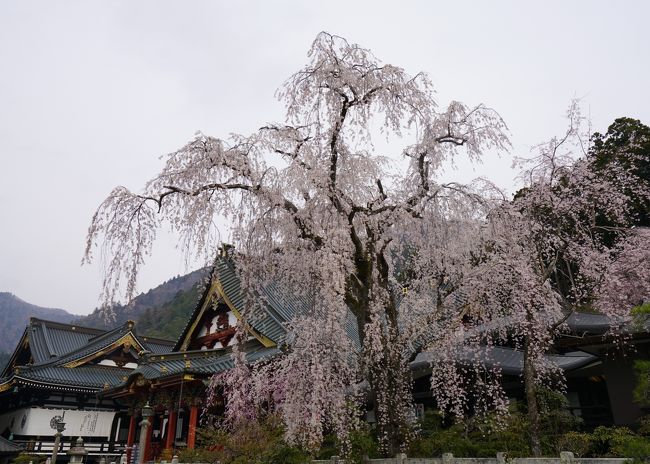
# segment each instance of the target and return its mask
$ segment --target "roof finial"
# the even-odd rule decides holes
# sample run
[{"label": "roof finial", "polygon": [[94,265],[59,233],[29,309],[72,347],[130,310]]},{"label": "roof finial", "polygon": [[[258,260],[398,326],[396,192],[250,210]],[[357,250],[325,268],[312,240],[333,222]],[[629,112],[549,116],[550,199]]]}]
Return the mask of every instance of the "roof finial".
[{"label": "roof finial", "polygon": [[230,244],[224,242],[219,248],[219,256],[223,258],[229,258],[230,256],[230,250],[234,248],[234,246]]}]

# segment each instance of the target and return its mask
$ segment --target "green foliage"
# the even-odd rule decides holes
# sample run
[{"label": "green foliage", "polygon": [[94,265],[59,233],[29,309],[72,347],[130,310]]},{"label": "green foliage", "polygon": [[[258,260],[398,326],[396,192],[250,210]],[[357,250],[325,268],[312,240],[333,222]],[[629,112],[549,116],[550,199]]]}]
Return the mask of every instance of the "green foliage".
[{"label": "green foliage", "polygon": [[526,456],[530,454],[527,437],[522,431],[527,429],[525,415],[515,412],[503,423],[495,416],[479,419],[470,419],[457,422],[449,427],[444,427],[442,419],[438,413],[427,411],[421,425],[421,434],[419,438],[413,441],[409,450],[409,456],[418,457],[426,457],[439,456],[443,453],[450,452],[459,457],[488,457],[495,456],[497,452],[505,452],[510,456]]},{"label": "green foliage", "polygon": [[635,307],[631,309],[632,320],[632,324],[635,330],[641,332],[646,331],[645,327],[647,327],[650,322],[650,301],[643,304]]},{"label": "green foliage", "polygon": [[321,460],[328,459],[332,456],[339,454],[339,445],[335,435],[331,434],[324,435],[324,438],[321,447],[316,454],[315,458]]},{"label": "green foliage", "polygon": [[304,452],[294,447],[289,446],[285,444],[281,444],[266,455],[264,462],[268,464],[303,464],[309,461],[310,457]]},{"label": "green foliage", "polygon": [[[378,443],[377,440],[369,426],[365,426],[355,430],[350,434],[349,453],[347,456],[349,462],[357,463],[361,463],[364,456],[367,456],[371,458],[381,457],[378,447]],[[339,446],[339,450],[343,447]]]},{"label": "green foliage", "polygon": [[329,459],[335,455],[341,455],[341,450],[347,448],[346,462],[355,463],[362,463],[364,455],[370,458],[377,458],[381,457],[378,447],[378,441],[374,429],[368,424],[363,423],[360,428],[351,432],[348,442],[344,445],[338,441],[335,435],[331,434],[326,435],[320,450],[316,454],[315,459]]},{"label": "green foliage", "polygon": [[[530,457],[529,438],[527,432],[529,428],[525,405],[521,403],[512,403],[509,415],[505,418],[492,415],[480,418],[472,418],[459,421],[448,427],[444,427],[442,417],[436,412],[427,411],[420,425],[421,429],[420,437],[414,441],[409,452],[409,456],[420,457],[439,456],[443,453],[450,452],[459,457],[493,457],[498,452],[504,452],[510,457]],[[537,392],[541,417],[541,441],[543,454],[556,456],[560,451],[569,450],[578,455],[586,454],[590,448],[590,441],[585,434],[573,437],[581,439],[575,441],[572,448],[566,447],[572,437],[569,434],[581,425],[581,420],[569,413],[567,399],[560,393],[546,389],[541,389]]]},{"label": "green foliage", "polygon": [[192,311],[195,307],[203,289],[203,279],[208,274],[208,269],[201,269],[185,275],[175,277],[148,291],[137,296],[127,305],[116,304],[111,308],[114,318],[105,318],[104,308],[98,308],[89,315],[80,317],[76,320],[77,324],[106,330],[110,330],[130,319],[134,319],[139,334],[173,340],[177,339]]},{"label": "green foliage", "polygon": [[567,398],[561,393],[550,389],[542,388],[537,388],[537,396],[541,418],[541,429],[543,434],[542,445],[545,450],[551,450],[562,451],[557,449],[556,443],[565,433],[578,429],[582,424],[582,420],[569,412],[568,408],[569,404]]},{"label": "green foliage", "polygon": [[638,433],[643,436],[650,437],[650,414],[648,414],[639,419],[638,423],[639,425],[638,429]]},{"label": "green foliage", "polygon": [[10,462],[17,464],[29,464],[30,460],[34,464],[38,464],[46,460],[46,456],[42,456],[25,453],[21,453]]},{"label": "green foliage", "polygon": [[190,315],[197,303],[199,293],[197,288],[195,287],[187,291],[179,290],[171,300],[158,307],[144,309],[136,322],[136,326],[139,333],[147,334],[149,336],[172,340],[177,339],[185,326]]},{"label": "green foliage", "polygon": [[[608,128],[607,132],[603,134],[597,132],[593,134],[592,139],[593,144],[589,154],[594,161],[597,169],[606,177],[610,166],[616,164],[622,166],[634,174],[640,183],[650,184],[650,128],[639,121],[631,118],[617,118]],[[629,204],[637,225],[650,226],[650,203],[630,195]]]},{"label": "green foliage", "polygon": [[642,460],[650,458],[650,438],[634,434],[631,430],[625,427],[600,427],[596,428],[592,434],[575,432],[569,432],[563,435],[558,442],[558,450],[565,451],[572,451],[576,456],[600,458],[607,457],[631,458],[637,462],[646,462]]},{"label": "green foliage", "polygon": [[635,402],[645,406],[650,406],[650,360],[636,360],[634,363],[634,367],[637,378],[637,382],[633,393]]},{"label": "green foliage", "polygon": [[[218,460],[223,464],[279,464],[283,463],[290,464],[299,464],[308,462],[311,456],[299,449],[286,444],[283,439],[283,430],[277,417],[270,416],[262,421],[248,423],[231,432],[223,429],[215,428],[201,429],[198,436],[199,447],[196,451],[199,456],[204,456],[203,462],[213,462]],[[202,459],[198,459],[184,462],[197,462]]]},{"label": "green foliage", "polygon": [[620,456],[621,447],[629,438],[634,436],[634,434],[628,427],[607,427],[601,426],[596,428],[591,435],[592,441],[591,453],[600,457],[615,457]]},{"label": "green foliage", "polygon": [[[329,459],[335,455],[340,455],[343,447],[333,434],[326,435],[322,446],[316,456],[311,456],[308,452],[293,446],[288,445],[283,439],[284,431],[276,417],[271,416],[261,422],[257,423],[249,423],[232,432],[219,428],[200,429],[198,433],[198,448],[192,451],[186,451],[178,457],[181,462],[212,462],[219,461],[224,464],[297,464],[308,463],[312,458],[321,459]],[[372,428],[368,424],[352,432],[346,445],[349,451],[345,462],[354,463],[362,463],[364,455],[373,458],[380,457],[376,437]]]},{"label": "green foliage", "polygon": [[641,305],[637,306],[632,309],[632,315],[635,316],[649,316],[650,314],[650,302],[648,302]]},{"label": "green foliage", "polygon": [[[436,457],[448,452],[458,457],[493,457],[499,452],[505,452],[509,458],[530,456],[529,441],[525,432],[528,428],[527,417],[521,404],[513,404],[511,413],[506,419],[493,416],[469,419],[446,425],[438,412],[426,411],[420,425],[421,435],[412,442],[407,453],[409,457],[418,458]],[[320,450],[315,456],[285,443],[283,439],[283,430],[277,418],[270,417],[261,422],[248,424],[233,432],[212,428],[198,430],[198,449],[181,451],[178,461],[193,463],[218,461],[224,464],[307,464],[312,459],[328,459],[340,453],[341,445],[333,435],[327,435]],[[565,404],[562,395],[544,392],[540,410],[544,411],[542,423],[542,435],[543,455],[556,456],[562,451],[571,451],[578,457],[623,457],[633,459],[632,463],[645,463],[650,451],[650,428],[650,415],[640,421],[639,435],[624,427],[598,427],[591,433],[564,429],[570,425],[577,427],[579,422],[567,420],[558,413],[558,407]],[[368,424],[351,434],[348,446],[350,451],[346,462],[361,463],[365,455],[371,458],[380,457],[374,431]],[[28,458],[19,464],[28,464]]]},{"label": "green foliage", "polygon": [[617,456],[621,457],[632,458],[636,462],[650,462],[650,439],[639,436],[631,436],[623,439],[613,451]]},{"label": "green foliage", "polygon": [[195,449],[185,449],[181,450],[178,454],[179,462],[188,463],[200,463],[213,462],[217,461],[219,457],[218,453],[209,449],[203,448],[197,448]]},{"label": "green foliage", "polygon": [[570,431],[557,438],[556,445],[556,454],[563,451],[569,451],[578,457],[583,457],[589,454],[592,447],[592,439],[591,434],[573,431]]}]

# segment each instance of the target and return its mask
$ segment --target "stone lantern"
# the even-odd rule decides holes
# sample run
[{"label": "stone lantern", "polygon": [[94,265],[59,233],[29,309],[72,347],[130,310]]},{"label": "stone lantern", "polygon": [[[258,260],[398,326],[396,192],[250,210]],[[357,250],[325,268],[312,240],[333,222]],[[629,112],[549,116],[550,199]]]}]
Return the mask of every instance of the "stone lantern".
[{"label": "stone lantern", "polygon": [[140,433],[139,450],[138,455],[137,464],[142,464],[144,460],[146,449],[148,433],[148,427],[151,425],[149,419],[153,414],[153,410],[148,401],[143,408],[141,412],[142,416],[142,420],[140,423],[141,428]]},{"label": "stone lantern", "polygon": [[52,453],[51,460],[52,464],[56,464],[56,462],[62,436],[62,433],[65,429],[65,424],[64,419],[65,411],[62,416],[55,415],[50,421],[50,427],[56,431],[55,436],[55,441]]},{"label": "stone lantern", "polygon": [[84,462],[84,458],[88,453],[84,446],[83,440],[80,436],[76,441],[75,445],[68,450],[67,455],[70,456],[70,464],[80,464]]}]

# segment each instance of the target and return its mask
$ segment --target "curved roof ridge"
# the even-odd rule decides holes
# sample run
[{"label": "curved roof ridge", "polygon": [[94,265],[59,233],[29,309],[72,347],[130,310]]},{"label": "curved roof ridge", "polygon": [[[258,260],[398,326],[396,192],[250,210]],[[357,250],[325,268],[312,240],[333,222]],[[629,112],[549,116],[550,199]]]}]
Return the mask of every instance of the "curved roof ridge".
[{"label": "curved roof ridge", "polygon": [[39,318],[32,316],[29,321],[29,326],[32,326],[36,323],[45,323],[50,327],[57,328],[65,330],[88,332],[89,333],[100,334],[106,332],[106,330],[96,328],[92,327],[84,326],[73,323],[66,323],[44,319]]},{"label": "curved roof ridge", "polygon": [[128,324],[124,324],[116,328],[91,339],[84,345],[76,349],[70,351],[52,360],[40,363],[34,365],[34,367],[44,368],[50,366],[62,365],[81,358],[91,355],[100,351],[107,346],[117,341],[121,338],[131,333],[136,341],[140,344],[142,348],[147,348],[136,334],[132,330],[132,326]]},{"label": "curved roof ridge", "polygon": [[56,357],[59,355],[58,354],[54,348],[48,332],[46,323],[42,320],[40,324],[43,335],[44,340],[49,353],[50,358]]},{"label": "curved roof ridge", "polygon": [[172,352],[178,352],[180,349],[193,321],[203,305],[205,299],[208,298],[210,293],[217,268],[217,261],[220,257],[217,257],[208,275],[207,280],[204,284],[204,288],[202,293],[196,304],[179,336],[173,346]]},{"label": "curved roof ridge", "polygon": [[96,335],[97,336],[91,337],[87,342],[90,343],[100,340],[109,336],[114,333],[122,331],[125,328],[134,332],[135,323],[131,320],[128,320],[120,325],[112,329],[108,330]]}]

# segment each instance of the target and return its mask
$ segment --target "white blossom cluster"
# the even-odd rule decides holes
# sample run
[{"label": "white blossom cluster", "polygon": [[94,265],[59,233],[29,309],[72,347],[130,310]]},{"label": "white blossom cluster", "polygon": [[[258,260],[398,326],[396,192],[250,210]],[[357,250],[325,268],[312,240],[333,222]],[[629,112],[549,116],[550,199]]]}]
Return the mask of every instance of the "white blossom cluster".
[{"label": "white blossom cluster", "polygon": [[[439,112],[426,74],[409,75],[399,67],[381,63],[370,51],[326,33],[319,34],[311,47],[308,64],[286,81],[277,94],[287,108],[286,122],[267,124],[251,135],[218,139],[198,133],[192,141],[168,157],[164,169],[137,194],[118,186],[100,206],[89,229],[86,259],[90,260],[95,243],[101,242],[108,260],[104,287],[109,301],[121,287],[131,297],[139,270],[163,223],[179,233],[186,250],[212,260],[220,237],[231,234],[249,310],[242,317],[253,317],[255,305],[264,304],[262,288],[277,283],[290,298],[310,302],[289,325],[290,336],[283,356],[262,365],[246,367],[244,355],[235,348],[236,368],[216,381],[227,393],[229,425],[251,418],[271,404],[283,418],[288,441],[315,449],[330,430],[344,442],[368,403],[375,409],[381,443],[389,453],[408,443],[414,424],[409,363],[419,349],[438,349],[441,358],[432,365],[432,389],[441,407],[461,415],[468,399],[466,375],[454,364],[454,350],[470,347],[478,354],[488,344],[513,338],[519,343],[528,336],[528,348],[539,381],[555,372],[543,357],[553,337],[552,329],[572,309],[592,295],[609,256],[588,227],[572,235],[583,223],[583,214],[598,205],[613,215],[624,212],[614,184],[590,177],[589,167],[559,154],[577,132],[572,126],[565,140],[552,141],[528,169],[528,192],[521,201],[510,202],[485,179],[469,185],[437,181],[442,164],[460,155],[478,161],[486,150],[507,150],[506,126],[497,113],[484,105],[470,107],[455,101]],[[399,138],[414,133],[418,140],[403,147],[398,154],[409,166],[402,175],[391,168],[391,158],[375,153],[372,127],[380,127],[383,135]],[[483,395],[475,399],[477,408],[505,410],[505,397],[498,387],[499,371],[476,372]],[[557,249],[581,270],[568,292],[560,292],[551,283]],[[350,336],[346,322],[352,313],[359,341]],[[544,221],[545,208],[552,208],[561,222]],[[227,218],[229,231],[216,228],[217,218]],[[564,188],[576,189],[570,204],[562,194]],[[476,329],[489,323],[496,324],[493,331]]]}]

